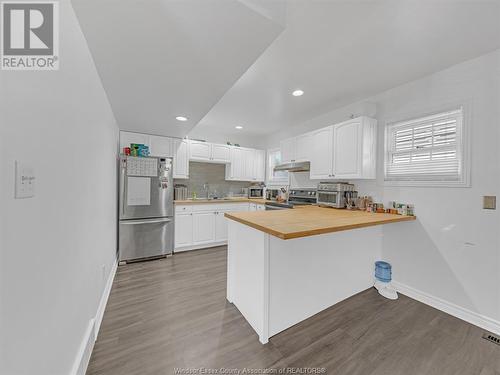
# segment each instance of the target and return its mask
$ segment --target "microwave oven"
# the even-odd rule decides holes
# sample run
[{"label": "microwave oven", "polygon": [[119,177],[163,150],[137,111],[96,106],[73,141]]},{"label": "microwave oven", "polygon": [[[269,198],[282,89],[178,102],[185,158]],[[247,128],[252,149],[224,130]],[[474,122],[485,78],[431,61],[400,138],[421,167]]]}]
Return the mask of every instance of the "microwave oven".
[{"label": "microwave oven", "polygon": [[248,188],[248,198],[261,198],[261,200],[264,196],[264,188],[260,186],[252,186]]},{"label": "microwave oven", "polygon": [[345,200],[343,192],[335,191],[321,191],[317,190],[317,204],[321,206],[327,206],[337,208],[345,208]]}]

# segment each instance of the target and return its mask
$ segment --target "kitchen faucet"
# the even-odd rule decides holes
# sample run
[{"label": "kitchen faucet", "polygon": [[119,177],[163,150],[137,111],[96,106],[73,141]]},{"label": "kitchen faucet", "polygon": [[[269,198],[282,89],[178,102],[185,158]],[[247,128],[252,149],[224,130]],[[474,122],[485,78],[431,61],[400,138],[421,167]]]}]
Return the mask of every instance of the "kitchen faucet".
[{"label": "kitchen faucet", "polygon": [[203,189],[205,190],[206,195],[206,199],[209,199],[209,185],[206,181],[203,185]]}]

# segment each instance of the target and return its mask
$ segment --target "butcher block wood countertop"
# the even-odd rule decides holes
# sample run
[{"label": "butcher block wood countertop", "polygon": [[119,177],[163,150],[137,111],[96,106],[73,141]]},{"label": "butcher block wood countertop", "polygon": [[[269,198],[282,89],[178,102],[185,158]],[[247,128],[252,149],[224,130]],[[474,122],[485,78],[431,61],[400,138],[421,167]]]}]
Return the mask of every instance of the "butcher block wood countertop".
[{"label": "butcher block wood countertop", "polygon": [[285,240],[359,228],[397,222],[412,221],[417,218],[413,216],[404,216],[392,214],[378,213],[370,213],[362,211],[354,211],[343,209],[326,208],[314,206],[303,206],[292,209],[264,211],[242,212],[226,213],[225,216],[230,219]]}]

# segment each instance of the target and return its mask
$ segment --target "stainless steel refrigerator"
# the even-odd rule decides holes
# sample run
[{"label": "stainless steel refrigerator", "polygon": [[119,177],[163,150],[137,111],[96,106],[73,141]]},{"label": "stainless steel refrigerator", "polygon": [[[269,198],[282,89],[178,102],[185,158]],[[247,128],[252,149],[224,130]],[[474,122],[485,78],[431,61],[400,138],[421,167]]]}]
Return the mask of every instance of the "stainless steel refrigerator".
[{"label": "stainless steel refrigerator", "polygon": [[174,218],[173,197],[172,158],[140,157],[123,156],[120,160],[119,205],[119,263],[148,259],[172,254],[174,245]]}]

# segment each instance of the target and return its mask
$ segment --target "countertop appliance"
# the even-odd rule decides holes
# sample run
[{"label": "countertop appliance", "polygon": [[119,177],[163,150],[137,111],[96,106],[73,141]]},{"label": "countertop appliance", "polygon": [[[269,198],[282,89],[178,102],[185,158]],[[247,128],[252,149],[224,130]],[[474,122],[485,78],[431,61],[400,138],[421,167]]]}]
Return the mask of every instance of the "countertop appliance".
[{"label": "countertop appliance", "polygon": [[267,187],[266,190],[265,196],[266,200],[274,201],[278,200],[278,198],[282,192],[280,187]]},{"label": "countertop appliance", "polygon": [[122,156],[120,160],[119,203],[119,260],[120,264],[127,262],[167,256],[173,253],[174,243],[174,214],[173,197],[172,158],[141,157]]},{"label": "countertop appliance", "polygon": [[356,192],[353,184],[346,183],[328,182],[321,182],[318,184],[317,199],[317,204],[321,206],[325,206],[337,208],[346,208],[346,201],[347,195],[350,199],[357,197],[357,192]]},{"label": "countertop appliance", "polygon": [[255,185],[257,186],[250,186],[248,189],[248,198],[264,198],[264,189],[263,187],[259,185],[260,186]]},{"label": "countertop appliance", "polygon": [[282,203],[276,202],[267,202],[265,205],[266,210],[271,210],[288,209],[293,208],[298,205],[310,205],[316,203],[316,199],[317,189],[311,188],[294,188],[289,191],[288,197],[288,201]]}]

